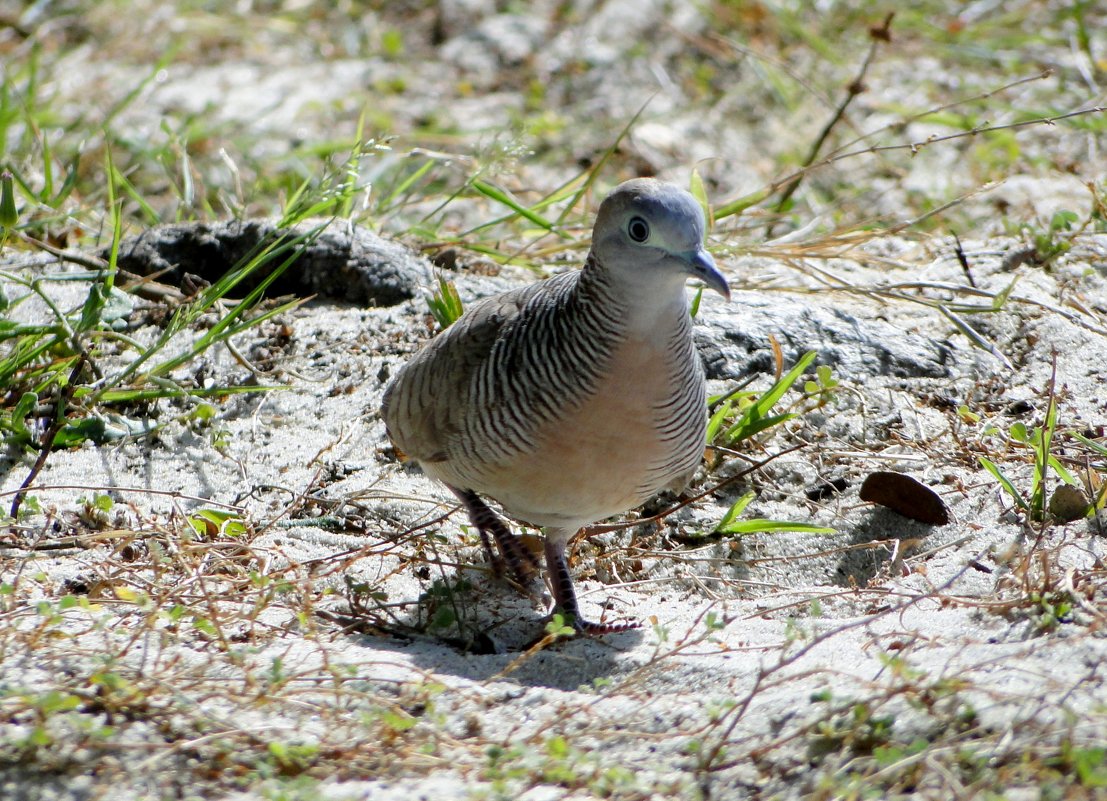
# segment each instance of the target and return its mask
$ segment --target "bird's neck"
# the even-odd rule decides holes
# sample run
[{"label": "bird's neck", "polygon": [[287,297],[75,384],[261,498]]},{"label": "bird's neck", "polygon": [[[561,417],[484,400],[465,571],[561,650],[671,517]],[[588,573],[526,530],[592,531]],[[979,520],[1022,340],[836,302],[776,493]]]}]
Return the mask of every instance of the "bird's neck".
[{"label": "bird's neck", "polygon": [[639,336],[648,338],[654,334],[664,336],[688,318],[689,310],[684,277],[668,275],[653,277],[646,273],[635,274],[628,279],[601,266],[590,253],[578,285],[579,296],[619,320],[625,336]]}]

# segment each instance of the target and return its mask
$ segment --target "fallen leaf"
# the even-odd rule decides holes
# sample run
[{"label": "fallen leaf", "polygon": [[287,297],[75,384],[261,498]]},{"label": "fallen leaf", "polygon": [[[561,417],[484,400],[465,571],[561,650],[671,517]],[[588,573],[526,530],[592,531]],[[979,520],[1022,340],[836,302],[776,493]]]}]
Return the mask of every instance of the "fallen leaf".
[{"label": "fallen leaf", "polygon": [[862,500],[882,505],[908,518],[932,525],[944,525],[949,522],[948,510],[943,500],[931,489],[910,476],[890,471],[877,471],[870,474],[865,480],[860,490],[860,496]]}]

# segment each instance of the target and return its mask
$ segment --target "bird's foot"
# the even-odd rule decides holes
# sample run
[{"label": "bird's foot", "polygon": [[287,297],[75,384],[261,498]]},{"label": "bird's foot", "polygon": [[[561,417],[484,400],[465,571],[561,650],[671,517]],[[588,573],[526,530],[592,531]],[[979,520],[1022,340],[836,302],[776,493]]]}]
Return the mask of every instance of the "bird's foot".
[{"label": "bird's foot", "polygon": [[578,614],[575,615],[557,607],[554,613],[561,615],[566,625],[572,628],[577,635],[596,636],[626,632],[639,629],[643,627],[641,623],[637,621],[605,622],[593,622],[582,617]]},{"label": "bird's foot", "polygon": [[642,624],[637,621],[629,621],[605,623],[578,619],[573,626],[579,634],[583,634],[589,636],[598,636],[618,633],[636,630],[642,628]]}]

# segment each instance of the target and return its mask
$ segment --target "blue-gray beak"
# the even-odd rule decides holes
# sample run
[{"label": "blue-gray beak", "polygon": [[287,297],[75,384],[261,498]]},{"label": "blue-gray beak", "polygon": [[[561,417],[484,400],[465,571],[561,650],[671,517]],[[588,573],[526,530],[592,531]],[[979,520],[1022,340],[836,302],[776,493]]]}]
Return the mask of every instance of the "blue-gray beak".
[{"label": "blue-gray beak", "polygon": [[706,286],[722,295],[726,300],[730,301],[730,292],[728,283],[726,279],[717,267],[711,254],[701,247],[696,250],[680,254],[680,258],[687,264],[689,275],[703,282]]}]

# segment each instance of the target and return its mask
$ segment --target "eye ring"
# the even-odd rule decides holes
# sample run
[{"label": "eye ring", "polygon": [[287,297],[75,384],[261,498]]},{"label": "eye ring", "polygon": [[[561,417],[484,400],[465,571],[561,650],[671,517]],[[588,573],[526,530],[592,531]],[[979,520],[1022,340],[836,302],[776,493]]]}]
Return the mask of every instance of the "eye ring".
[{"label": "eye ring", "polygon": [[635,242],[639,243],[643,243],[649,238],[650,232],[650,228],[648,222],[640,216],[634,216],[629,221],[627,227],[628,236]]}]

